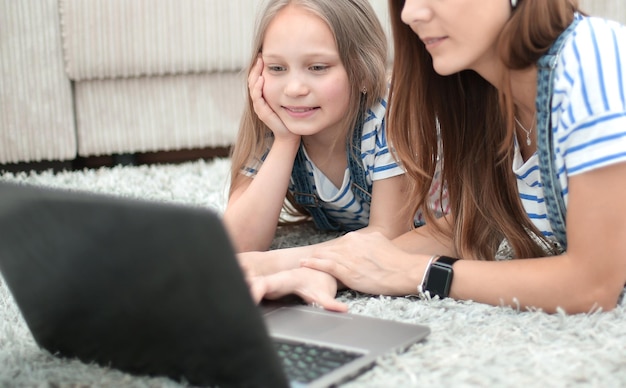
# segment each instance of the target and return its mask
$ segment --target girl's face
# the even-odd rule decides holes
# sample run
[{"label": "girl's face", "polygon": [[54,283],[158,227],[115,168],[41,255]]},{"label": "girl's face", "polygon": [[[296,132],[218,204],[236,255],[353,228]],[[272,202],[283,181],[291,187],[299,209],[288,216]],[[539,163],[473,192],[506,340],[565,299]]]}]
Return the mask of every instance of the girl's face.
[{"label": "girl's face", "polygon": [[402,21],[409,26],[419,37],[432,57],[434,69],[439,75],[449,75],[464,70],[474,70],[487,78],[499,61],[496,51],[496,41],[511,13],[511,7],[510,0],[406,0],[401,15]]},{"label": "girl's face", "polygon": [[350,87],[347,73],[340,59],[333,34],[324,21],[298,7],[288,6],[277,14],[268,27],[263,42],[262,58],[264,65],[262,74],[264,78],[263,97],[291,132],[304,136],[312,135],[324,132],[335,138],[340,130],[343,134],[347,129],[340,126],[345,117],[350,101]]}]

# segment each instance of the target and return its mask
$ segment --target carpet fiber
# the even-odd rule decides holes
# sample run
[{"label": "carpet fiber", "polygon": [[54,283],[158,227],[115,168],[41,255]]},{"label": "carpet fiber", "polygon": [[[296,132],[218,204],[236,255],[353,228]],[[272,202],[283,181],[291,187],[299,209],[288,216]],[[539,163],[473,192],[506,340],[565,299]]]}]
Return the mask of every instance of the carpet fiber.
[{"label": "carpet fiber", "polygon": [[[373,368],[344,386],[357,387],[441,386],[452,387],[520,387],[524,386],[557,387],[574,386],[613,387],[626,386],[626,301],[610,312],[595,312],[570,316],[560,313],[549,315],[539,311],[523,312],[504,307],[494,307],[468,301],[462,302],[449,299],[424,301],[413,297],[398,298],[364,295],[352,292],[342,292],[337,297],[348,304],[352,313],[430,325],[432,333],[426,340],[411,347],[405,352],[381,357]],[[228,159],[218,159],[210,162],[200,161],[174,165],[107,168],[63,173],[1,174],[0,179],[34,184],[99,192],[150,200],[191,204],[212,208],[219,212],[225,208],[229,163]],[[0,386],[77,387],[90,386],[149,387],[181,387],[179,383],[163,378],[134,376],[108,368],[55,357],[37,347],[8,290],[0,277]],[[280,229],[272,247],[284,247],[318,242],[333,236],[316,232],[308,225]]]}]

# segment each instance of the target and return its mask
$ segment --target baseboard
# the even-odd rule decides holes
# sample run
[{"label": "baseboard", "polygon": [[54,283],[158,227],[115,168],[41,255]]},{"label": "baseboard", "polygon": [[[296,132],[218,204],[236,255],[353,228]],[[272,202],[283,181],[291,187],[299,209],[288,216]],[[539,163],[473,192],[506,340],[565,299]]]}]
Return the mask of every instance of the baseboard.
[{"label": "baseboard", "polygon": [[210,160],[214,158],[225,157],[229,156],[230,152],[230,147],[209,147],[205,148],[171,151],[164,151],[140,153],[117,154],[111,155],[83,157],[78,157],[74,160],[58,161],[27,162],[7,164],[0,164],[0,173],[7,172],[14,173],[34,171],[37,172],[51,170],[55,172],[98,168],[103,167],[111,167],[117,165],[135,165],[158,164],[177,164],[200,159]]}]

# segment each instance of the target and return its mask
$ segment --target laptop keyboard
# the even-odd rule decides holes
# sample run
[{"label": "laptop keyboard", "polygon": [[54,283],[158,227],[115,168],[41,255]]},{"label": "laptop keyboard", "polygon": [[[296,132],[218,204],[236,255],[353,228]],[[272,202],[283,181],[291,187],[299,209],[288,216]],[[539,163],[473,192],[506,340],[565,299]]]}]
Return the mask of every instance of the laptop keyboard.
[{"label": "laptop keyboard", "polygon": [[273,339],[275,348],[279,357],[282,361],[284,370],[289,381],[303,383],[308,383],[336,369],[361,356],[362,354],[333,348],[310,344],[289,342]]}]

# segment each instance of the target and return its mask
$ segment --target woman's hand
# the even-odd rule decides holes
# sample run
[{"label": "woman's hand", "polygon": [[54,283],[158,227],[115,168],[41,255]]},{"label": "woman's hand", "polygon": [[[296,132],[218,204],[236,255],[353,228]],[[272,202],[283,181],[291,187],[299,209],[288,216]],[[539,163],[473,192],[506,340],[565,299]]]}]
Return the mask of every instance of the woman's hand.
[{"label": "woman's hand", "polygon": [[331,276],[326,273],[306,268],[299,268],[291,270],[283,271],[265,276],[256,276],[248,278],[248,283],[254,300],[258,303],[262,298],[271,299],[277,299],[286,295],[293,294],[297,295],[303,299],[306,303],[315,303],[328,310],[343,312],[347,311],[347,305],[336,300],[335,298],[337,291],[337,281]]},{"label": "woman's hand", "polygon": [[417,287],[421,281],[429,255],[412,255],[398,248],[388,239],[378,232],[368,233],[349,233],[337,240],[335,244],[317,249],[311,258],[301,260],[302,267],[325,272],[332,276],[349,288],[362,292],[372,294],[397,295],[408,295],[417,293]]},{"label": "woman's hand", "polygon": [[265,80],[262,74],[263,70],[263,59],[259,56],[255,65],[250,72],[248,79],[248,86],[255,113],[270,129],[274,133],[275,139],[290,138],[294,140],[299,138],[299,136],[292,133],[288,129],[277,114],[266,101],[263,95],[263,88]]}]

